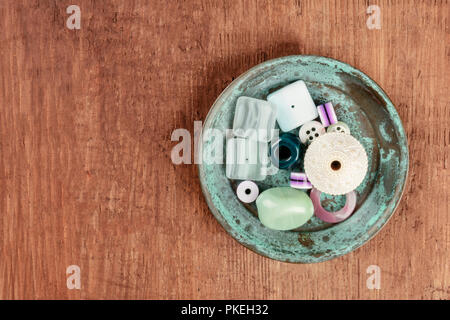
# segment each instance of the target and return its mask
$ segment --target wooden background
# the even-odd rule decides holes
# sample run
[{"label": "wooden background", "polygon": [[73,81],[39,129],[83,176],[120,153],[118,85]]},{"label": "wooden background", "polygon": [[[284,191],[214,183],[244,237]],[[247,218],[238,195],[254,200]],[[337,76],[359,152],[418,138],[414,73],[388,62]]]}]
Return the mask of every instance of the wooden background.
[{"label": "wooden background", "polygon": [[[316,0],[276,1],[188,1],[0,0],[0,299],[112,299],[157,298],[362,299],[413,298],[449,299],[450,293],[449,162],[450,146],[450,108],[449,91],[450,53],[449,0],[413,1],[320,1]],[[410,170],[408,184],[400,206],[385,228],[365,246],[341,258],[314,265],[294,265],[263,258],[240,245],[227,234],[209,212],[200,189],[196,165],[172,165],[169,154],[176,143],[169,140],[175,128],[186,128],[192,132],[194,120],[203,120],[216,97],[234,78],[251,67],[268,59],[293,54],[324,55],[344,61],[362,70],[381,85],[396,105],[406,129],[410,145]],[[368,30],[366,9],[371,3],[381,6],[382,30]],[[68,290],[66,286],[66,267],[79,264],[81,271],[81,290]],[[75,3],[81,7],[81,30],[68,30],[66,7]],[[368,290],[366,268],[377,264],[381,269],[381,290]]]}]

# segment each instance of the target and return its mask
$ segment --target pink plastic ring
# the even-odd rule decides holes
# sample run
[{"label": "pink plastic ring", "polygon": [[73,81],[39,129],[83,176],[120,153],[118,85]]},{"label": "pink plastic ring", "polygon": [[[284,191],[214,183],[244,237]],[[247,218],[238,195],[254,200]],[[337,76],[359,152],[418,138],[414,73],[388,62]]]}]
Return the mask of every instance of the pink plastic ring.
[{"label": "pink plastic ring", "polygon": [[331,212],[327,211],[322,207],[320,199],[321,193],[318,189],[313,188],[311,191],[310,196],[314,206],[314,213],[316,217],[323,221],[330,223],[337,223],[342,221],[348,218],[353,212],[356,206],[356,202],[357,196],[355,191],[352,191],[346,194],[346,202],[343,208],[336,212]]}]

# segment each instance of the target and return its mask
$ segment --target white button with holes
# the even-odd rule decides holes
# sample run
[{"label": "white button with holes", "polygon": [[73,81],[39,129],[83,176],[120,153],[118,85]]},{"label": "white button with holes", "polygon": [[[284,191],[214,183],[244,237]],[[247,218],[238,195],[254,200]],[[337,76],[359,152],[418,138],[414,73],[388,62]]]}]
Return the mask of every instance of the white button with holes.
[{"label": "white button with holes", "polygon": [[304,144],[308,144],[310,143],[326,132],[326,130],[322,124],[320,122],[316,121],[310,121],[302,126],[299,131],[299,137],[302,143]]},{"label": "white button with holes", "polygon": [[339,133],[350,134],[350,130],[347,124],[343,122],[339,121],[331,125],[327,128],[327,132],[329,133],[336,132],[334,133]]}]

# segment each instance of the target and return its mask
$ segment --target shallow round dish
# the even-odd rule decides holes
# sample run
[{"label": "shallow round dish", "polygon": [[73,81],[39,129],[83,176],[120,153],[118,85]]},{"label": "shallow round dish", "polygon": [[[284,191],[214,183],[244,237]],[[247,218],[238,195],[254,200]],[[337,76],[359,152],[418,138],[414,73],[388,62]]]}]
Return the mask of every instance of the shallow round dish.
[{"label": "shallow round dish", "polygon": [[[204,134],[209,128],[224,134],[203,140],[200,150],[203,159],[210,158],[199,165],[199,173],[202,189],[209,207],[214,216],[230,235],[246,247],[264,256],[281,261],[301,263],[311,263],[325,261],[345,254],[361,246],[374,236],[385,224],[393,213],[401,198],[408,171],[408,152],[407,139],[399,116],[394,106],[382,89],[365,74],[345,63],[324,57],[314,56],[289,56],[264,62],[249,70],[233,81],[221,94],[213,105],[206,118],[203,129]],[[269,93],[297,80],[304,80],[317,106],[329,101],[334,105],[338,119],[348,124],[352,135],[361,142],[367,153],[369,161],[369,169],[362,184],[356,190],[358,196],[356,208],[352,216],[343,222],[336,224],[325,223],[314,217],[306,224],[294,231],[278,231],[269,229],[263,226],[258,219],[255,205],[241,203],[236,195],[236,187],[240,181],[229,180],[225,175],[225,148],[226,130],[232,128],[235,106],[238,97],[243,96],[265,99]],[[274,186],[289,186],[289,170],[280,170],[277,174],[268,176],[264,181],[257,182],[261,192]],[[322,204],[325,209],[336,212],[345,202],[345,196],[334,197],[322,195]],[[210,155],[215,155],[216,163],[212,163]],[[302,162],[296,171],[302,170]],[[298,129],[291,132],[298,134]],[[222,156],[222,161],[216,161]]]}]

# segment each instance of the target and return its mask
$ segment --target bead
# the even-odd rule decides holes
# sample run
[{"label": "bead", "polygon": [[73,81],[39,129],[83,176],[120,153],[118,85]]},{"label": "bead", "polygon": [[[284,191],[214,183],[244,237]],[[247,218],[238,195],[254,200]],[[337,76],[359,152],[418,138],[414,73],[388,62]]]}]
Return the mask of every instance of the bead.
[{"label": "bead", "polygon": [[227,140],[226,153],[226,175],[229,179],[250,180],[260,181],[265,179],[267,173],[266,166],[271,163],[268,158],[268,144],[264,142],[259,142],[254,139],[250,139],[234,137]]},{"label": "bead", "polygon": [[270,141],[275,124],[276,118],[275,107],[266,101],[243,96],[238,98],[237,101],[233,125],[233,132],[235,136],[246,138],[254,136],[257,140],[266,142]]},{"label": "bead", "polygon": [[314,215],[324,222],[333,223],[337,223],[342,221],[348,218],[353,212],[356,206],[356,201],[357,197],[355,191],[352,191],[346,194],[346,202],[343,208],[336,212],[330,212],[326,210],[322,207],[320,199],[321,193],[318,189],[313,188],[311,191],[310,196],[314,206]]},{"label": "bead", "polygon": [[284,87],[270,94],[266,99],[276,107],[276,115],[277,121],[282,131],[286,132],[294,129],[305,123],[314,119],[318,116],[317,110],[313,101],[304,82],[300,80]]},{"label": "bead", "polygon": [[334,124],[330,125],[327,129],[327,132],[329,133],[336,132],[334,133],[339,133],[350,134],[350,130],[347,124],[344,123],[339,121]]},{"label": "bead", "polygon": [[237,188],[237,195],[240,200],[245,203],[249,203],[254,202],[257,198],[259,194],[259,188],[253,181],[247,180],[240,183]]},{"label": "bead", "polygon": [[320,119],[322,123],[325,128],[337,122],[338,122],[334,108],[331,102],[328,102],[324,105],[319,105],[317,108]]},{"label": "bead", "polygon": [[304,224],[313,216],[314,208],[312,201],[304,191],[299,190],[288,187],[277,187],[266,190],[260,194],[256,201],[256,205],[258,210],[258,216],[262,224],[270,229],[281,230],[289,230],[297,228]]},{"label": "bead", "polygon": [[303,189],[310,189],[312,188],[312,184],[311,183],[307,178],[306,174],[304,173],[295,172],[291,172],[290,179],[290,185],[292,188]]},{"label": "bead", "polygon": [[322,192],[333,195],[340,195],[348,193],[358,187],[363,180],[367,172],[368,164],[368,158],[363,146],[353,136],[339,133],[326,133],[318,138],[310,145],[305,154],[304,163],[305,172],[313,186],[315,188]]},{"label": "bead", "polygon": [[280,135],[279,139],[272,144],[270,154],[273,165],[281,169],[289,169],[295,166],[299,161],[303,155],[304,151],[303,147],[300,142],[299,138],[295,135],[290,133],[284,133]]},{"label": "bead", "polygon": [[322,135],[327,132],[326,131],[324,127],[320,122],[316,121],[310,121],[302,126],[299,131],[299,137],[302,143],[307,144],[311,143],[313,141],[321,135]]}]

